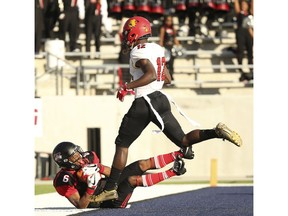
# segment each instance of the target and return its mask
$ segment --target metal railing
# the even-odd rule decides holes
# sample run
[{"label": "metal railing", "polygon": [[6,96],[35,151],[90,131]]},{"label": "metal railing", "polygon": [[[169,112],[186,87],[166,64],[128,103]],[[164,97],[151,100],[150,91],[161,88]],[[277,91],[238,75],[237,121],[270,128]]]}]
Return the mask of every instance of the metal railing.
[{"label": "metal railing", "polygon": [[[70,62],[61,56],[59,56],[50,52],[41,53],[41,55],[46,56],[45,73],[39,76],[35,75],[35,82],[40,79],[46,74],[54,74],[55,76],[55,91],[56,95],[63,95],[64,93],[64,84],[63,86],[64,79],[66,76],[64,73],[64,66],[63,68],[64,64],[66,68],[68,67],[76,72],[73,73],[77,74],[78,68],[70,63]],[[49,67],[51,59],[50,57],[53,57],[56,61],[56,62],[55,66]],[[37,88],[36,91],[37,93]]]},{"label": "metal railing", "polygon": [[[64,95],[64,87],[63,82],[65,78],[70,79],[71,82],[71,77],[76,77],[75,83],[76,95],[79,95],[80,89],[83,89],[84,96],[87,90],[93,88],[97,89],[102,85],[109,85],[110,92],[115,92],[118,86],[119,82],[118,72],[119,68],[129,68],[129,64],[116,64],[84,65],[84,59],[90,56],[91,52],[68,53],[67,51],[62,57],[49,52],[44,53],[47,60],[46,69],[45,67],[46,73],[53,74],[55,75],[55,87],[56,95]],[[201,88],[204,83],[234,83],[240,81],[230,80],[201,80],[200,75],[215,73],[215,74],[220,72],[214,72],[214,70],[222,70],[220,74],[224,72],[222,69],[226,70],[233,69],[253,69],[253,65],[195,65],[195,58],[200,55],[208,55],[222,57],[232,56],[236,54],[230,51],[202,51],[186,50],[186,56],[191,56],[194,61],[192,65],[177,66],[177,70],[173,74],[179,74],[194,75],[194,80],[185,80],[186,85],[188,83],[194,84]],[[76,57],[74,58],[80,62],[78,66],[71,64],[65,57]],[[49,67],[49,56],[56,58],[56,67]],[[103,76],[110,75],[112,79],[105,80],[98,77]],[[95,52],[94,55],[102,55],[106,53]],[[72,69],[70,74],[67,73],[67,68]],[[35,77],[35,80],[40,79],[43,75]],[[175,84],[180,83],[185,83],[182,81],[175,81]],[[110,53],[117,53],[112,51]]]},{"label": "metal railing", "polygon": [[[114,92],[118,86],[116,86],[119,81],[118,79],[117,81],[119,67],[120,68],[129,68],[129,64],[104,64],[100,65],[91,65],[81,66],[78,71],[77,69],[76,89],[76,93],[78,96],[80,88],[83,88],[84,92],[83,91],[84,95],[86,94],[86,90],[92,88],[90,87],[96,88],[101,85],[106,84],[111,85],[111,89],[110,87],[111,92]],[[96,77],[101,75],[112,75],[112,79],[109,81],[98,81],[100,80]],[[94,80],[91,79],[94,78]]]}]

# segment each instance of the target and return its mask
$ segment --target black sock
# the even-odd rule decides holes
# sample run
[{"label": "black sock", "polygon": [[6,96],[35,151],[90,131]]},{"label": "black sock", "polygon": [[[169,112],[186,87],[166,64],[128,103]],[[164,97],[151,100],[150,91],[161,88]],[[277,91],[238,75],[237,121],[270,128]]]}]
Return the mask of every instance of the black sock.
[{"label": "black sock", "polygon": [[117,169],[112,166],[111,170],[110,175],[105,186],[105,190],[111,190],[116,189],[118,185],[117,183],[120,177],[122,171]]},{"label": "black sock", "polygon": [[207,140],[209,139],[216,138],[218,137],[215,131],[215,129],[207,129],[205,130],[201,130],[200,133],[200,137],[201,141]]}]

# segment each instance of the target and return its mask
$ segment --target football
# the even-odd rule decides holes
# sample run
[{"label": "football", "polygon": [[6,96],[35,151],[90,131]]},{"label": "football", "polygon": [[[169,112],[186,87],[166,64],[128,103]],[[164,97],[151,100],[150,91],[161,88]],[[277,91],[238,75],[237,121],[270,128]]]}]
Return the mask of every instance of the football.
[{"label": "football", "polygon": [[85,175],[83,169],[80,169],[76,172],[78,180],[80,180],[82,182],[87,182],[87,179],[88,175]]}]

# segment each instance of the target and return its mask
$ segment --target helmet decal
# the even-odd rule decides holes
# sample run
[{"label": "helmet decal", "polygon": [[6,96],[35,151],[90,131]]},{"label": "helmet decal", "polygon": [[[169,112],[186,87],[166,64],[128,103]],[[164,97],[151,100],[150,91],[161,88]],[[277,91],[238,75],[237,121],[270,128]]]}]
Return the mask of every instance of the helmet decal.
[{"label": "helmet decal", "polygon": [[61,152],[58,152],[54,154],[54,159],[55,161],[59,161],[62,160],[62,156]]},{"label": "helmet decal", "polygon": [[136,26],[137,22],[138,21],[134,18],[135,19],[131,19],[128,25],[130,29],[131,28],[132,28]]}]

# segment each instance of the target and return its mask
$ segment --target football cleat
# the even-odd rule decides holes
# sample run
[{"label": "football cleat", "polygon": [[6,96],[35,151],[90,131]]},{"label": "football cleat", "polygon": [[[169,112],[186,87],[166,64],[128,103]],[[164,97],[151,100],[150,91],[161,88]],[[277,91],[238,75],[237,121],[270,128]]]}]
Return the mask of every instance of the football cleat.
[{"label": "football cleat", "polygon": [[90,202],[103,202],[103,201],[116,199],[118,198],[118,194],[116,189],[114,189],[109,191],[105,190],[101,193],[98,195],[92,195],[90,198]]},{"label": "football cleat", "polygon": [[218,123],[215,129],[215,131],[219,138],[223,138],[223,140],[227,140],[239,147],[243,146],[242,145],[242,140],[239,134],[234,131],[230,129],[223,123]]},{"label": "football cleat", "polygon": [[188,159],[193,159],[194,157],[194,151],[192,150],[192,146],[188,146],[190,147],[182,147],[180,150],[180,151],[183,155],[183,158]]},{"label": "football cleat", "polygon": [[180,155],[178,155],[175,160],[173,165],[172,169],[175,174],[179,176],[185,174],[186,172],[185,163],[183,159],[182,159]]}]

